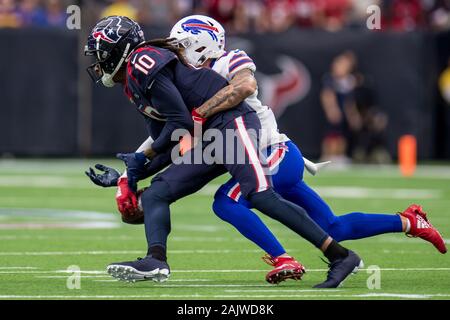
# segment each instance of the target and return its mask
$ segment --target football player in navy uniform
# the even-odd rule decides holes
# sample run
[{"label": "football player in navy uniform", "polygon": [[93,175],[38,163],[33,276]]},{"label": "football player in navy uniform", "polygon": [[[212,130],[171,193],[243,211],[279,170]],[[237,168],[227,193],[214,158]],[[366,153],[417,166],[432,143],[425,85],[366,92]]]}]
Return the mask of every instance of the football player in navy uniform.
[{"label": "football player in navy uniform", "polygon": [[[148,248],[147,257],[133,261],[110,264],[106,269],[113,277],[124,280],[145,280],[164,281],[171,275],[166,256],[167,240],[170,230],[170,204],[199,190],[213,179],[228,171],[239,184],[242,194],[256,209],[287,226],[321,250],[330,262],[327,279],[320,287],[335,288],[363,263],[357,254],[340,245],[310,219],[304,209],[284,199],[273,191],[270,179],[259,157],[258,138],[260,122],[254,110],[245,102],[241,102],[234,108],[211,116],[207,119],[197,119],[196,123],[202,125],[204,130],[214,129],[226,137],[229,131],[235,132],[237,139],[231,144],[227,141],[214,155],[215,163],[208,163],[201,156],[200,162],[191,162],[197,149],[203,150],[208,147],[208,142],[200,141],[195,148],[184,153],[182,163],[172,164],[164,171],[153,178],[151,184],[143,193],[141,197]],[[138,24],[126,17],[112,16],[99,21],[89,36],[84,54],[95,57],[96,62],[87,70],[95,82],[102,82],[107,88],[122,83],[126,95],[133,101],[148,123],[153,141],[140,152],[118,155],[127,165],[128,189],[123,181],[120,190],[123,211],[130,213],[136,206],[136,191],[137,181],[147,178],[152,162],[169,152],[178,141],[173,141],[171,134],[179,128],[192,132],[194,128],[195,108],[201,105],[229,83],[216,72],[206,69],[196,69],[187,64],[178,49],[172,46],[169,40],[157,40],[145,42],[142,30]],[[231,154],[234,161],[228,161]]]}]

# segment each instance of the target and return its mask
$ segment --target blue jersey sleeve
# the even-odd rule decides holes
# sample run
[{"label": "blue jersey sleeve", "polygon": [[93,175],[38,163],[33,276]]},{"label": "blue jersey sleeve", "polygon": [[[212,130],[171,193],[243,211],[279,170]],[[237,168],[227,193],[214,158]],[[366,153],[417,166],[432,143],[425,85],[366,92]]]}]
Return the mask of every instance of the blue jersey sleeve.
[{"label": "blue jersey sleeve", "polygon": [[172,145],[171,136],[174,130],[183,128],[189,131],[193,131],[193,122],[191,114],[177,88],[173,83],[171,71],[166,68],[161,72],[156,75],[155,80],[151,86],[151,89],[147,92],[147,96],[155,108],[166,120],[164,126],[159,135],[152,144],[152,149],[159,154]]}]

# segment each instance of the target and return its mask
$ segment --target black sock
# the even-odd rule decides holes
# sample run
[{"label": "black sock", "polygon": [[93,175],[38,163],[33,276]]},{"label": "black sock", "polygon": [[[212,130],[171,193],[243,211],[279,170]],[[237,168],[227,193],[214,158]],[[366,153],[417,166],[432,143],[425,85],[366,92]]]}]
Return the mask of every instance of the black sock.
[{"label": "black sock", "polygon": [[158,260],[166,262],[167,260],[166,252],[166,248],[162,246],[156,245],[151,247],[148,250],[147,255],[151,255],[154,258]]},{"label": "black sock", "polygon": [[327,248],[324,253],[324,254],[330,262],[334,262],[336,260],[344,258],[348,256],[348,249],[347,249],[342,246],[337,242],[333,239],[332,241]]}]

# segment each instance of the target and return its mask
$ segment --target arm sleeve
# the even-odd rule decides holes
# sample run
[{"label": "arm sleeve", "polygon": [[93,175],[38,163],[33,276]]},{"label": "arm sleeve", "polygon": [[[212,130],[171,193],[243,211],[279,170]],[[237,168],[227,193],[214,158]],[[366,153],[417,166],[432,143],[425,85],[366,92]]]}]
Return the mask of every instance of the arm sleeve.
[{"label": "arm sleeve", "polygon": [[172,145],[171,136],[173,131],[177,129],[183,128],[189,131],[193,131],[193,123],[191,114],[184,102],[180,93],[170,78],[168,72],[160,72],[156,77],[153,84],[148,92],[152,105],[157,109],[159,113],[167,119],[165,124],[159,135],[152,144],[152,149],[157,153],[161,153],[171,145]]},{"label": "arm sleeve", "polygon": [[147,149],[151,147],[151,146],[154,141],[152,137],[150,135],[141,145],[136,151],[137,152],[142,152]]},{"label": "arm sleeve", "polygon": [[250,70],[254,73],[256,70],[256,66],[253,61],[245,52],[246,51],[237,50],[232,53],[232,54],[229,61],[228,70],[229,79],[232,79],[236,74],[238,72],[245,69],[249,69]]}]

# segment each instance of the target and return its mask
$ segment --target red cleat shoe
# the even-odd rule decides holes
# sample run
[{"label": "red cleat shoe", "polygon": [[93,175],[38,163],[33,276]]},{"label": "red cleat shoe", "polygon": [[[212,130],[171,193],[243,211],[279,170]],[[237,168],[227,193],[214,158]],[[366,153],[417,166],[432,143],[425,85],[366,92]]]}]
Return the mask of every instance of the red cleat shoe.
[{"label": "red cleat shoe", "polygon": [[288,279],[301,280],[303,275],[306,271],[303,265],[291,257],[282,257],[274,258],[269,255],[265,255],[262,259],[268,264],[274,267],[266,276],[266,281],[272,284],[277,284]]},{"label": "red cleat shoe", "polygon": [[427,218],[425,213],[420,205],[413,204],[406,209],[403,213],[400,213],[400,215],[408,219],[410,223],[410,229],[406,236],[419,237],[423,239],[432,243],[436,247],[438,251],[444,254],[448,251],[447,250],[444,240],[436,228],[434,228]]}]

